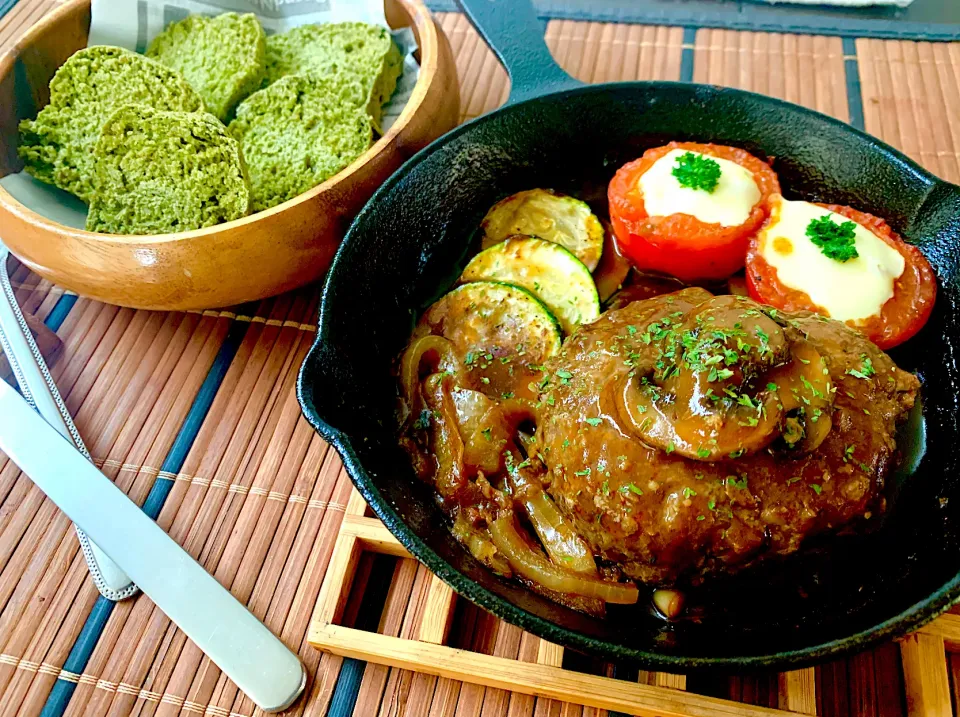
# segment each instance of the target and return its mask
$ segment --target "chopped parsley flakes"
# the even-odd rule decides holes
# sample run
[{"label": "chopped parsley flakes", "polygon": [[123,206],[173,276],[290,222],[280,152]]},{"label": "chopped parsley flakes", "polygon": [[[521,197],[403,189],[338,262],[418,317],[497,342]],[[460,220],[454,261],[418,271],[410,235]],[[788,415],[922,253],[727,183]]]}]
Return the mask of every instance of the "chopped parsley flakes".
[{"label": "chopped parsley flakes", "polygon": [[592,426],[596,427],[602,423],[602,418],[588,418],[584,420]]},{"label": "chopped parsley flakes", "polygon": [[828,213],[820,218],[811,220],[806,229],[806,236],[818,247],[824,255],[831,259],[842,262],[857,258],[859,255],[855,246],[855,230],[857,225],[852,220],[837,224]]},{"label": "chopped parsley flakes", "polygon": [[746,476],[739,478],[736,476],[731,475],[726,478],[727,484],[735,488],[743,490],[747,489],[747,480]]},{"label": "chopped parsley flakes", "polygon": [[416,430],[425,430],[429,428],[431,423],[432,413],[429,409],[424,409],[416,420],[413,425]]},{"label": "chopped parsley flakes", "polygon": [[711,193],[717,188],[721,174],[721,167],[716,161],[705,156],[688,152],[676,158],[676,164],[672,169],[671,173],[682,187],[698,190],[702,190]]},{"label": "chopped parsley flakes", "polygon": [[713,382],[720,380],[725,380],[733,376],[733,371],[726,368],[717,369],[716,367],[711,367],[708,373],[708,381]]},{"label": "chopped parsley flakes", "polygon": [[860,369],[848,369],[846,373],[857,378],[866,379],[876,374],[876,372],[871,359],[865,354],[861,354],[860,358],[862,363]]}]

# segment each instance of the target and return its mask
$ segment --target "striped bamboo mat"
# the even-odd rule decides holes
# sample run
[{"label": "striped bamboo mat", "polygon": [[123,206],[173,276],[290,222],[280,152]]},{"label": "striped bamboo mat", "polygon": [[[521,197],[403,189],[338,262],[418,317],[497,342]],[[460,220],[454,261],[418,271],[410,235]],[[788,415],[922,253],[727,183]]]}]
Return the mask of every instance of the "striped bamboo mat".
[{"label": "striped bamboo mat", "polygon": [[[21,303],[60,332],[66,348],[53,373],[97,464],[294,649],[299,651],[312,677],[307,696],[289,714],[527,717],[593,717],[597,711],[318,654],[305,643],[305,634],[351,487],[338,459],[300,418],[293,381],[313,335],[318,293],[315,287],[227,312],[168,314],[121,309],[70,296],[17,266],[13,274]],[[197,715],[252,717],[258,711],[145,597],[115,605],[97,597],[68,521],[4,458],[0,462],[0,715]],[[552,20],[546,29],[549,45],[564,68],[585,81],[644,79],[695,80],[755,90],[804,104],[860,126],[897,146],[945,178],[960,180],[960,45],[816,37]],[[899,649],[889,646],[815,668],[819,715],[906,715]],[[427,573],[413,561],[371,556],[362,562],[347,618],[355,624],[395,635],[408,635],[421,617]],[[458,58],[464,120],[492,109],[506,99],[506,73],[461,15],[438,15]],[[454,620],[452,644],[494,654],[533,661],[537,646],[520,631],[462,603]],[[779,697],[776,674],[690,677],[690,691],[776,707]],[[51,0],[21,0],[0,24],[0,49],[58,3]],[[573,669],[645,681],[653,676],[570,654],[566,660]],[[960,660],[952,659],[951,674],[960,678]]]}]

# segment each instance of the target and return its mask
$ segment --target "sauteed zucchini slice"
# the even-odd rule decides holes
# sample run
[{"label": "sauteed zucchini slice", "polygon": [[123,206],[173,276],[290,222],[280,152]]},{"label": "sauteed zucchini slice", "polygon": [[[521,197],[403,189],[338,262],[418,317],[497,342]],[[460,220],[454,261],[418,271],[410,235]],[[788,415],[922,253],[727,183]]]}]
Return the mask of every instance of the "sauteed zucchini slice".
[{"label": "sauteed zucchini slice", "polygon": [[561,345],[561,330],[557,321],[547,308],[530,293],[519,287],[491,281],[478,281],[465,284],[448,293],[429,308],[420,320],[413,334],[413,340],[432,334],[442,336],[453,343],[468,378],[469,386],[499,400],[518,398],[537,399],[537,384],[543,376],[541,365],[549,358],[559,353]]},{"label": "sauteed zucchini slice", "polygon": [[461,278],[462,282],[485,280],[501,281],[521,287],[534,294],[556,317],[565,333],[569,334],[581,324],[596,320],[601,310],[596,286],[587,267],[568,250],[559,245],[536,237],[514,236],[481,252],[470,261]]},{"label": "sauteed zucchini slice", "polygon": [[596,268],[603,251],[604,230],[600,222],[586,203],[575,198],[545,189],[532,189],[515,194],[502,200],[491,208],[481,223],[482,237],[482,249],[486,249],[516,234],[535,236],[560,245],[572,252],[591,272]]}]

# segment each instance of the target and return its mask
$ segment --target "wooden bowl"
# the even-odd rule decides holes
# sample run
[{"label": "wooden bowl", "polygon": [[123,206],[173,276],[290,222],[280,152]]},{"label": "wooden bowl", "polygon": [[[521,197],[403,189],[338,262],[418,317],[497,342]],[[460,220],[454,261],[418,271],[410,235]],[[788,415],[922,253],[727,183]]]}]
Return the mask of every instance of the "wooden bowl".
[{"label": "wooden bowl", "polygon": [[[63,226],[28,209],[0,187],[0,238],[30,268],[43,277],[78,294],[109,303],[143,309],[176,310],[222,307],[271,296],[323,277],[350,222],[380,184],[411,155],[454,126],[459,118],[459,98],[455,64],[447,39],[420,0],[385,0],[386,17],[392,28],[411,26],[419,43],[420,76],[412,96],[399,119],[384,136],[341,173],[297,197],[268,210],[210,228],[174,234],[139,236],[97,234]],[[73,53],[86,45],[90,21],[90,0],[69,0],[28,31],[0,61],[0,177],[23,169],[16,152],[19,120],[33,117],[49,100],[48,83],[59,66]]]}]

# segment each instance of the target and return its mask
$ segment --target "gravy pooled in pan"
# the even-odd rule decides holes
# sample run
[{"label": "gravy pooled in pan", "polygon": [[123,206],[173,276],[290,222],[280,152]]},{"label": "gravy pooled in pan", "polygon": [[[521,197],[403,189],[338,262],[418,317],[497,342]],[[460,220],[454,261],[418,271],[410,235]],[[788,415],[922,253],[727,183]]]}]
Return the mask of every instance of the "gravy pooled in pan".
[{"label": "gravy pooled in pan", "polygon": [[[608,188],[609,223],[579,200],[546,190],[527,190],[496,203],[482,223],[482,249],[465,267],[458,286],[430,307],[421,318],[399,363],[402,400],[400,440],[421,478],[432,485],[460,543],[491,569],[575,609],[602,615],[606,603],[635,603],[640,583],[655,589],[654,604],[669,618],[680,612],[682,588],[802,549],[809,537],[866,530],[885,508],[885,482],[897,459],[896,429],[914,405],[921,385],[916,377],[899,369],[881,349],[906,341],[922,328],[933,307],[937,283],[924,256],[880,219],[849,208],[784,200],[772,167],[740,149],[674,142],[620,168]],[[731,293],[718,296],[691,284],[725,277]]]}]

